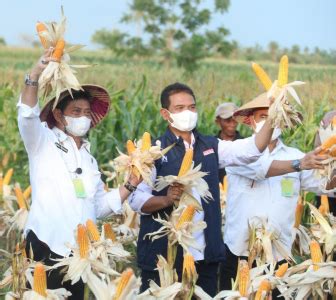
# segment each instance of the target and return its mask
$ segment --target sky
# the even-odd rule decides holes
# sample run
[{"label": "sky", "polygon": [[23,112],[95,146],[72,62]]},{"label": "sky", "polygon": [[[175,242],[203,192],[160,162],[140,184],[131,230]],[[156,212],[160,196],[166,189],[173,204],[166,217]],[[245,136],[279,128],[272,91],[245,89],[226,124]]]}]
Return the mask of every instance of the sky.
[{"label": "sky", "polygon": [[[236,40],[241,46],[248,47],[258,44],[265,48],[270,41],[276,41],[282,47],[290,47],[295,44],[299,45],[302,50],[305,46],[312,50],[316,47],[327,50],[336,49],[336,0],[231,0],[229,11],[223,15],[217,15],[209,25],[209,29],[221,26],[228,28],[230,32],[229,40]],[[20,46],[24,45],[23,35],[30,36],[35,35],[35,21],[58,21],[60,17],[60,8],[62,4],[68,21],[66,40],[74,44],[85,44],[90,50],[98,46],[91,42],[91,35],[97,30],[103,28],[111,29],[117,28],[130,33],[135,33],[135,25],[127,25],[120,22],[121,17],[128,9],[129,1],[113,0],[43,0],[0,0],[1,5],[0,18],[0,37],[4,37],[7,45]],[[212,7],[214,0],[203,0],[201,4],[205,7]]]}]

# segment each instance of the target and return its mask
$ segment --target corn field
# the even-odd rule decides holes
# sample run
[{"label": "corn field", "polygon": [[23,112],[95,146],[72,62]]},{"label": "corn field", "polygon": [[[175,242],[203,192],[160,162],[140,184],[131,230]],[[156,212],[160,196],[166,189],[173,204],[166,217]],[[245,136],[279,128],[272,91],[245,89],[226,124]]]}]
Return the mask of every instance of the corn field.
[{"label": "corn field", "polygon": [[[124,59],[113,57],[109,52],[99,51],[80,51],[73,57],[74,63],[92,64],[91,68],[81,71],[78,78],[81,83],[99,84],[107,88],[112,100],[110,113],[99,126],[90,132],[91,151],[104,171],[109,168],[108,162],[118,155],[117,149],[126,153],[125,145],[127,140],[139,138],[147,131],[155,138],[164,132],[166,125],[159,113],[160,106],[159,97],[161,91],[166,85],[178,81],[188,84],[195,92],[199,115],[198,128],[201,132],[210,135],[216,135],[218,130],[214,121],[214,113],[216,106],[222,102],[232,101],[240,105],[252,99],[263,91],[252,71],[250,64],[242,61],[230,61],[211,59],[205,60],[198,71],[191,76],[175,66],[165,66],[158,57],[151,60]],[[19,49],[0,46],[0,155],[1,179],[0,214],[9,207],[13,215],[25,205],[16,202],[21,196],[28,209],[30,200],[29,191],[24,190],[29,187],[28,158],[18,131],[16,106],[23,83],[24,76],[41,54],[39,49]],[[297,89],[303,104],[301,110],[304,118],[302,125],[283,134],[284,143],[306,152],[313,149],[314,137],[322,117],[328,111],[336,106],[336,66],[290,65],[289,81],[296,80],[306,81],[306,85]],[[0,239],[0,247],[10,253],[16,252],[13,257],[0,253],[0,280],[4,277],[11,260],[22,260],[19,249],[14,250],[20,239],[20,230],[15,228],[8,234],[3,231],[5,215],[1,215],[0,230],[4,234]],[[122,260],[116,264],[116,269],[124,274],[126,285],[134,275],[127,267],[136,269],[134,255],[135,250],[134,241],[127,240],[123,249],[131,254],[131,259],[127,262]],[[109,230],[104,224],[112,224],[114,230],[126,221],[133,222],[133,215],[129,211],[129,215],[119,216],[100,224],[94,239],[99,240],[102,236],[106,237]],[[308,204],[303,209],[302,224],[307,225],[312,221]],[[278,67],[276,64],[265,63],[263,67],[275,78]],[[252,132],[241,124],[239,128],[243,136],[249,136]],[[305,201],[312,202],[314,195],[310,193],[302,195]],[[14,172],[7,183],[6,175],[11,168]],[[304,260],[308,257],[297,255],[298,260]],[[116,182],[111,180],[108,184],[112,187]],[[39,99],[41,106],[47,100]],[[19,286],[23,284],[18,280],[15,284]],[[10,203],[4,198],[9,195]],[[7,290],[3,288],[2,292],[3,296]],[[268,289],[267,282],[264,289]]]}]

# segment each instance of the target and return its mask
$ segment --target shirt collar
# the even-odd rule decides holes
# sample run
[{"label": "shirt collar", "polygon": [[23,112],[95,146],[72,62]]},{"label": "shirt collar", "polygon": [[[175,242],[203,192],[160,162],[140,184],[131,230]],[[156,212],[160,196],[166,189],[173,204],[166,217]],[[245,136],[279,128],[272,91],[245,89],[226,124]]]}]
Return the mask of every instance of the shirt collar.
[{"label": "shirt collar", "polygon": [[[52,130],[60,142],[64,142],[67,139],[69,139],[72,138],[63,131],[58,128],[59,127],[54,126],[52,129]],[[90,143],[87,139],[83,138],[82,139],[82,143],[81,148],[84,147],[90,152]]]}]

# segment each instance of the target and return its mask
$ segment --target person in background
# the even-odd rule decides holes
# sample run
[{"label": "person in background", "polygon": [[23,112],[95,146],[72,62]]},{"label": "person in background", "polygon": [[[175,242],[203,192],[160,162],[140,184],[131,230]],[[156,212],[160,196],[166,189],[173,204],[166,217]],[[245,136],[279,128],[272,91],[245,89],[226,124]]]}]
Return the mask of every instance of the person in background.
[{"label": "person in background", "polygon": [[[220,130],[217,135],[217,138],[223,140],[232,141],[243,138],[237,130],[237,125],[238,125],[237,121],[233,118],[233,114],[238,108],[235,103],[230,102],[226,102],[221,104],[216,108],[215,113],[215,123],[219,126]],[[226,175],[225,168],[219,168],[219,182],[222,183],[225,176]]]}]

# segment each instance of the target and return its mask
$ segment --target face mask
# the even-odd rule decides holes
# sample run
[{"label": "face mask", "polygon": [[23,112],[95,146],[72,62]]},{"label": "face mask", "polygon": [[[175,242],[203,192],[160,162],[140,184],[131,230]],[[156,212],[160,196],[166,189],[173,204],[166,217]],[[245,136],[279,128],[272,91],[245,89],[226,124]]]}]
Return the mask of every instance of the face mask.
[{"label": "face mask", "polygon": [[189,110],[185,110],[179,113],[173,113],[169,112],[170,116],[173,121],[173,122],[168,121],[170,122],[171,126],[181,131],[189,131],[193,130],[196,126],[198,117],[198,114]]},{"label": "face mask", "polygon": [[281,134],[282,133],[280,128],[275,128],[273,131],[273,133],[271,139],[273,141],[277,139]]},{"label": "face mask", "polygon": [[66,126],[65,127],[67,132],[68,132],[74,136],[82,137],[83,136],[87,133],[90,128],[91,124],[91,120],[88,117],[84,116],[77,118],[70,117],[68,116],[64,116],[66,121],[68,125]]},{"label": "face mask", "polygon": [[261,129],[265,123],[265,120],[263,120],[257,123],[254,121],[256,126],[254,130],[256,134],[257,133],[258,133]]}]

